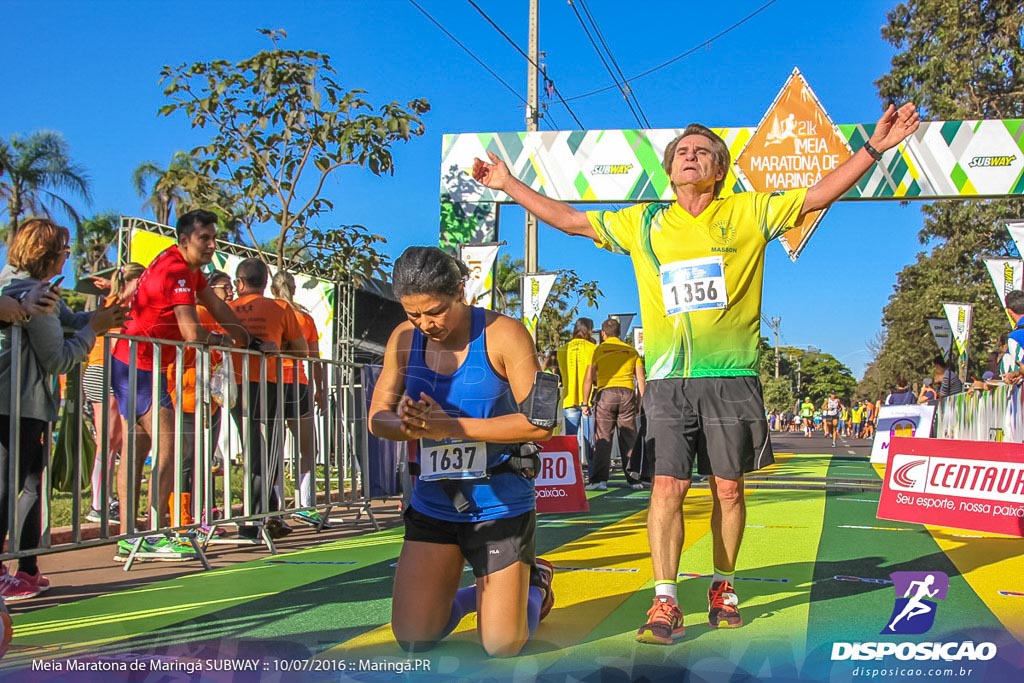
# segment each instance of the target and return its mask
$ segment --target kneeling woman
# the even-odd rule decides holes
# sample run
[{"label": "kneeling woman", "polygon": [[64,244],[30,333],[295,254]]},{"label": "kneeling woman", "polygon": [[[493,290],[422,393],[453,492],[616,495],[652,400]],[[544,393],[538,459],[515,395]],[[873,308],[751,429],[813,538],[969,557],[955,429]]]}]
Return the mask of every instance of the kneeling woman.
[{"label": "kneeling woman", "polygon": [[[509,454],[517,451],[516,444],[550,436],[550,430],[533,425],[517,406],[529,396],[538,368],[533,341],[522,323],[503,315],[463,304],[463,288],[468,272],[465,265],[434,247],[409,247],[395,263],[392,286],[409,319],[391,334],[369,412],[371,433],[394,441],[415,441],[417,458],[411,504],[405,514],[405,539],[397,567],[392,606],[392,630],[399,644],[408,651],[424,651],[452,632],[466,613],[479,611],[478,630],[484,649],[492,656],[516,656],[553,603],[550,563],[535,558],[535,495],[533,481],[508,467]],[[476,585],[458,590],[466,560],[472,566]]]}]

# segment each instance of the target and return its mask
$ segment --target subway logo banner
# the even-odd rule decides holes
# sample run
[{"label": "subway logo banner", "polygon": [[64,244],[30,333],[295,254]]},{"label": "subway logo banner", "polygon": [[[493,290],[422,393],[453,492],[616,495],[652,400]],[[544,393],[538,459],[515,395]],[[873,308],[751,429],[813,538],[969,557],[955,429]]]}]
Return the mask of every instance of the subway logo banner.
[{"label": "subway logo banner", "polygon": [[[540,194],[575,204],[670,202],[675,198],[661,161],[665,148],[683,129],[447,133],[443,139],[441,170],[441,244],[493,242],[497,240],[497,206],[511,201],[504,193],[492,191],[473,181],[470,173],[475,157],[486,159],[488,150],[504,160],[513,174]],[[884,155],[842,200],[898,200],[1024,196],[1024,119],[924,122],[912,137]],[[759,127],[711,128],[727,142],[734,164],[727,174],[723,194],[766,188],[776,189],[806,184],[859,149],[874,131],[874,123],[833,124],[798,71],[794,71]],[[783,243],[795,261],[811,233],[806,230]]]}]

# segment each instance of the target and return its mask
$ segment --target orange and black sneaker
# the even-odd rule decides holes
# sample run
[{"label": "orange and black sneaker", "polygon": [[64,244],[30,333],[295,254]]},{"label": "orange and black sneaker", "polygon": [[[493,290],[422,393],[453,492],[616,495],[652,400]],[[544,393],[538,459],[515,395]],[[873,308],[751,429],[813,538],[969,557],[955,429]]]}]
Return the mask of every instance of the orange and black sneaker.
[{"label": "orange and black sneaker", "polygon": [[738,608],[738,599],[730,582],[726,581],[720,581],[712,584],[708,592],[709,610],[708,623],[713,628],[734,628],[742,625],[742,620]]},{"label": "orange and black sneaker", "polygon": [[532,585],[536,585],[544,592],[544,596],[541,606],[538,622],[543,620],[550,612],[554,604],[555,599],[552,587],[554,568],[550,562],[541,558],[536,558],[535,563],[537,577],[537,581]]},{"label": "orange and black sneaker", "polygon": [[685,635],[685,629],[682,612],[673,598],[666,596],[655,596],[652,608],[647,612],[648,622],[637,631],[635,640],[642,643],[670,645]]}]

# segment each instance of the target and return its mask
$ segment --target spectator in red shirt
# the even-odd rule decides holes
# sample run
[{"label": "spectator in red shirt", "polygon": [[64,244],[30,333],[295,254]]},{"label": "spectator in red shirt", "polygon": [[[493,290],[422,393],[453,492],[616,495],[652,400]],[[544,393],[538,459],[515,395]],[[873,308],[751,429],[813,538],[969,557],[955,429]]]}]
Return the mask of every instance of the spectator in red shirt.
[{"label": "spectator in red shirt", "polygon": [[[141,276],[130,305],[130,317],[122,328],[125,335],[228,346],[237,342],[243,346],[249,344],[249,335],[231,309],[209,289],[200,268],[212,261],[216,246],[216,214],[196,209],[181,216],[176,225],[177,244],[160,253]],[[154,344],[139,341],[135,347],[136,373],[135,411],[130,414],[129,375],[132,348],[127,340],[119,339],[113,351],[111,382],[125,426],[135,430],[135,452],[131,455],[135,466],[134,497],[129,507],[127,464],[130,460],[126,444],[118,474],[118,496],[122,506],[120,522],[121,534],[133,531],[140,491],[143,462],[151,447],[155,421],[159,426],[159,441],[150,486],[151,509],[155,505],[158,517],[150,522],[159,527],[167,522],[168,496],[173,487],[174,413],[164,372],[175,356],[174,346],[162,345],[158,367],[154,368]],[[196,307],[201,302],[230,335],[209,331],[200,324]],[[155,411],[151,410],[154,372],[159,379],[159,405]]]},{"label": "spectator in red shirt", "polygon": [[[276,354],[265,358],[250,354],[246,365],[241,354],[234,354],[236,380],[240,383],[239,400],[231,412],[246,434],[243,449],[246,454],[252,508],[247,514],[272,512],[281,509],[275,486],[280,469],[280,448],[267,448],[268,464],[266,479],[270,500],[263,498],[264,475],[263,463],[264,443],[277,445],[283,436],[281,421],[278,417],[278,386],[281,368]],[[238,318],[255,337],[256,342],[250,348],[267,352],[280,349],[299,358],[306,357],[308,350],[302,329],[292,308],[263,295],[269,281],[269,270],[264,262],[256,258],[246,258],[237,267],[235,287],[238,297],[229,304]],[[281,537],[291,531],[279,518],[269,518],[263,523],[271,537]],[[239,536],[255,539],[258,533],[257,527],[244,526],[239,529]],[[267,384],[265,392],[260,390],[264,371]],[[248,392],[248,401],[243,401],[243,391]],[[248,365],[248,378],[242,371]]]}]

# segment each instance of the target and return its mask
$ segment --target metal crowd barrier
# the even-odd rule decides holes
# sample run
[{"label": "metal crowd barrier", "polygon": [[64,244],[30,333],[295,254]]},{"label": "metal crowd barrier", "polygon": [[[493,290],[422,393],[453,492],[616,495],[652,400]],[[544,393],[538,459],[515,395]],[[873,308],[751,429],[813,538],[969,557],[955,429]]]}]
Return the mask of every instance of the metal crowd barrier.
[{"label": "metal crowd barrier", "polygon": [[938,402],[936,416],[936,438],[981,441],[996,441],[1019,442],[1024,441],[1024,391],[1021,384],[1011,385],[998,385],[984,392],[965,392],[946,397]]},{"label": "metal crowd barrier", "polygon": [[[136,559],[151,559],[140,541],[147,536],[162,535],[189,544],[204,568],[210,568],[204,552],[213,543],[265,545],[272,554],[277,552],[268,527],[257,524],[257,538],[218,538],[218,529],[290,516],[300,510],[319,512],[325,521],[345,523],[345,518],[330,518],[334,511],[354,512],[356,521],[365,513],[375,530],[380,528],[371,506],[367,449],[357,447],[366,442],[366,419],[356,400],[361,391],[359,366],[326,359],[296,358],[280,352],[271,354],[115,334],[104,336],[103,403],[97,422],[96,446],[100,465],[100,520],[97,539],[85,539],[82,532],[83,468],[93,469],[93,462],[83,462],[86,419],[84,391],[80,381],[68,381],[75,393],[64,398],[64,410],[71,411],[70,433],[63,436],[73,442],[77,456],[72,458],[71,527],[68,542],[50,543],[52,429],[46,429],[41,493],[42,537],[39,548],[19,551],[20,524],[15,522],[19,474],[18,442],[21,413],[20,345],[28,341],[18,326],[12,328],[10,444],[8,483],[9,552],[0,555],[0,561],[131,540],[134,547],[124,566],[128,572]],[[174,353],[173,394],[173,447],[163,455],[157,446],[168,427],[154,420],[150,454],[151,490],[147,490],[152,526],[148,529],[130,529],[128,534],[110,534],[108,502],[111,498],[108,455],[111,351],[118,338],[129,341],[129,379],[127,416],[137,415],[137,362],[139,342],[153,342],[153,366],[159,369],[162,354]],[[285,414],[285,386],[281,381],[282,357],[304,365],[313,415],[294,421],[295,437],[287,440],[288,424]],[[220,437],[214,433],[214,406],[211,385],[215,369],[210,352],[220,353],[224,364],[242,356],[241,376],[235,376],[236,408],[220,407]],[[314,431],[312,460],[313,500],[302,506],[299,499],[303,468],[300,448],[304,429]],[[195,351],[195,414],[183,411],[182,391],[186,349]],[[129,426],[125,434],[121,462],[131,483],[142,475],[133,456],[139,433]],[[173,457],[173,490],[162,491],[156,473],[160,457]],[[192,487],[186,491],[185,436],[191,423]],[[259,493],[263,509],[255,509],[249,478],[255,464],[260,465]],[[231,492],[234,462],[241,464],[243,480],[241,501],[235,501]],[[314,400],[315,375],[323,377],[325,401],[321,411]],[[127,501],[119,501],[122,516],[136,508],[135,486],[129,486]],[[170,497],[168,521],[156,522],[157,501]],[[259,411],[254,411],[247,388],[250,382],[258,383]],[[182,498],[188,492],[191,524],[182,519]],[[219,449],[223,483],[218,487],[213,465]],[[151,406],[159,406],[159,384],[154,374]],[[293,495],[285,498],[285,468],[291,473]],[[267,377],[267,360],[276,357],[276,377]],[[250,376],[249,358],[258,361],[258,377]],[[280,510],[265,509],[275,491]],[[297,371],[292,388],[297,402],[301,388]],[[274,411],[268,413],[268,401],[273,396]],[[258,438],[260,448],[253,448],[252,438]]]}]

